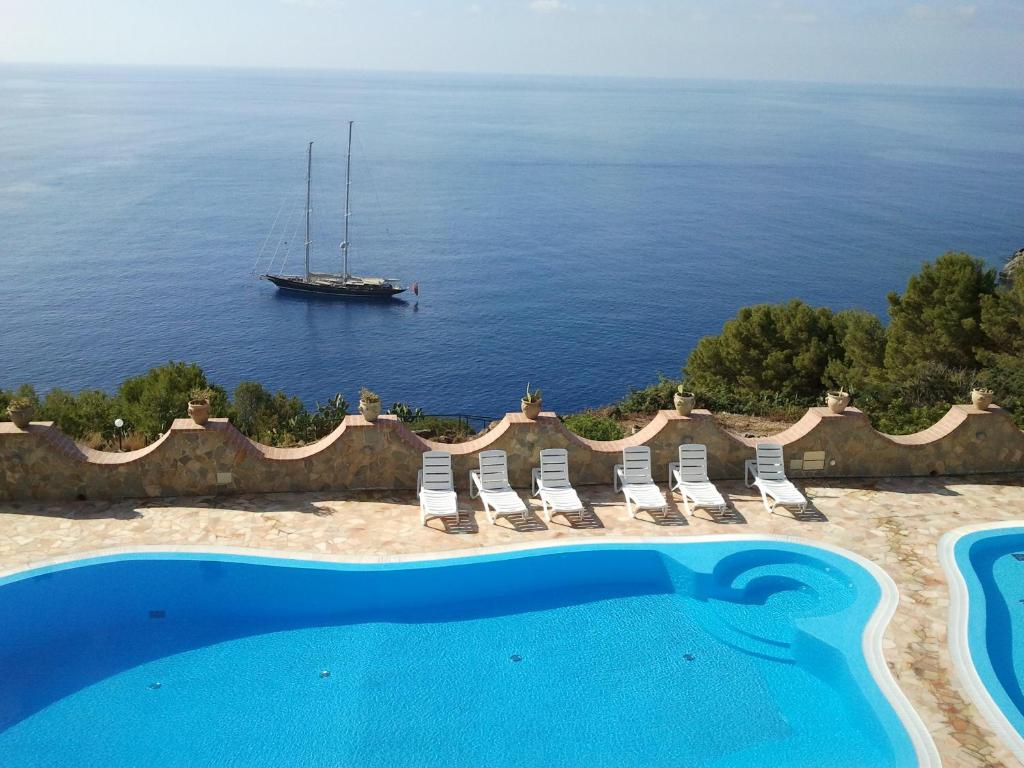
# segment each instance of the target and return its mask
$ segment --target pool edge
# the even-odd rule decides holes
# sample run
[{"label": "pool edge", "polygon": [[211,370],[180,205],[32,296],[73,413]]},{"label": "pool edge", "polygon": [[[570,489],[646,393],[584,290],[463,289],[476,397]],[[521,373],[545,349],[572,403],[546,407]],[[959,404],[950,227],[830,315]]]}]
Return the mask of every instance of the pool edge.
[{"label": "pool edge", "polygon": [[883,644],[884,634],[899,604],[899,592],[896,583],[881,566],[853,551],[827,543],[781,534],[711,534],[676,538],[656,537],[611,537],[563,542],[536,542],[488,547],[477,547],[439,552],[387,555],[342,555],[234,546],[213,546],[197,545],[179,546],[147,545],[90,550],[35,562],[24,567],[0,569],[0,582],[22,573],[94,558],[114,557],[120,555],[171,554],[203,554],[330,563],[379,564],[435,561],[546,549],[574,548],[606,544],[645,544],[654,545],[749,541],[786,543],[824,550],[849,560],[866,570],[876,581],[880,590],[879,601],[865,625],[861,640],[861,649],[870,674],[905,730],[915,753],[919,768],[941,768],[942,763],[931,733],[897,682],[885,659]]},{"label": "pool edge", "polygon": [[947,643],[952,665],[970,700],[980,712],[984,722],[1020,763],[1024,764],[1024,740],[991,695],[976,668],[970,649],[968,636],[970,596],[966,581],[956,561],[955,548],[960,539],[971,534],[1002,529],[1024,529],[1024,521],[1010,522],[1003,521],[965,526],[948,532],[941,537],[938,546],[938,558],[945,575],[949,589],[949,605],[947,629]]}]

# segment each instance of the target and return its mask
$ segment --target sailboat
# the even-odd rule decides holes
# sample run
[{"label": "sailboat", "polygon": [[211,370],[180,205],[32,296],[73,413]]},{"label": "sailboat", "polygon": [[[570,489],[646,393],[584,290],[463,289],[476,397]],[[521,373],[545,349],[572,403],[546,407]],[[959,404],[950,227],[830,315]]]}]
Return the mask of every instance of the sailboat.
[{"label": "sailboat", "polygon": [[[310,268],[311,242],[310,220],[311,208],[312,141],[308,144],[307,153],[304,270],[303,275],[264,274],[259,277],[270,281],[282,290],[345,298],[372,299],[387,299],[406,290],[396,279],[352,275],[349,271],[349,234],[352,136],[353,121],[349,121],[346,172],[344,225],[344,238],[340,245],[342,257],[342,271],[338,273],[313,272]],[[417,286],[412,289],[418,294]]]}]

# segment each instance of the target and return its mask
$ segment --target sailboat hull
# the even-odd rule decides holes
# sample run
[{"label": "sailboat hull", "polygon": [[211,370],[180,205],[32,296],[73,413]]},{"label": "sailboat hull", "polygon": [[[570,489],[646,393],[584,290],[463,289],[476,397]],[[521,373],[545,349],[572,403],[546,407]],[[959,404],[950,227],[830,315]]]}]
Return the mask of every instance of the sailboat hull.
[{"label": "sailboat hull", "polygon": [[348,299],[389,299],[407,289],[391,282],[381,281],[366,282],[356,278],[350,281],[334,280],[307,280],[300,276],[272,275],[268,274],[262,276],[282,290],[301,293]]}]

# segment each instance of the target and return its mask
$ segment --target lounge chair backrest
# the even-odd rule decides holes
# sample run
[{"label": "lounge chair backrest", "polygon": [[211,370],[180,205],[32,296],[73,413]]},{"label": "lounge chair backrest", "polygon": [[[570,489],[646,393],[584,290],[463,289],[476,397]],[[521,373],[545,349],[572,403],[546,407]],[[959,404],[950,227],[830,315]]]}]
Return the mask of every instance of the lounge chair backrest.
[{"label": "lounge chair backrest", "polygon": [[651,474],[651,455],[649,446],[636,446],[623,449],[623,479],[625,483],[649,483],[653,482]]},{"label": "lounge chair backrest", "polygon": [[683,482],[699,483],[708,482],[707,463],[707,450],[704,444],[684,444],[679,447],[679,456],[680,478]]},{"label": "lounge chair backrest", "polygon": [[442,451],[428,451],[423,454],[422,461],[422,487],[427,490],[449,491],[453,489],[452,461],[450,453]]},{"label": "lounge chair backrest", "polygon": [[559,449],[545,449],[540,451],[541,477],[541,484],[546,488],[571,488],[568,471],[568,453],[566,449]]},{"label": "lounge chair backrest", "polygon": [[479,453],[480,481],[483,490],[494,490],[509,487],[507,469],[507,456],[505,450],[490,450]]},{"label": "lounge chair backrest", "polygon": [[769,480],[786,480],[783,450],[782,445],[765,443],[756,445],[757,476],[762,479]]}]

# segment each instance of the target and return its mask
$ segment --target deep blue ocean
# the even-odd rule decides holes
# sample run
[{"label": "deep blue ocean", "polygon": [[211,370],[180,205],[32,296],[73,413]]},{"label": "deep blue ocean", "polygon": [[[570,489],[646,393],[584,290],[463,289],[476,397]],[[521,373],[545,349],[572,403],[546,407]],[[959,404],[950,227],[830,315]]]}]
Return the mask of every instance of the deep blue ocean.
[{"label": "deep blue ocean", "polygon": [[[1024,92],[794,84],[349,73],[44,68],[6,65],[0,76],[0,387],[114,388],[119,381],[169,359],[199,362],[214,381],[227,387],[252,378],[312,402],[340,391],[353,402],[360,384],[433,412],[494,416],[515,408],[527,382],[544,388],[546,406],[563,411],[605,403],[664,374],[676,377],[691,347],[745,304],[798,298],[836,308],[863,307],[884,315],[886,292],[901,289],[921,263],[948,250],[966,250],[996,266],[1024,242]],[[314,139],[314,268],[338,269],[346,123],[356,120],[353,166],[352,271],[420,282],[421,296],[378,305],[291,298],[252,276],[260,253],[299,270],[306,142]]]}]

